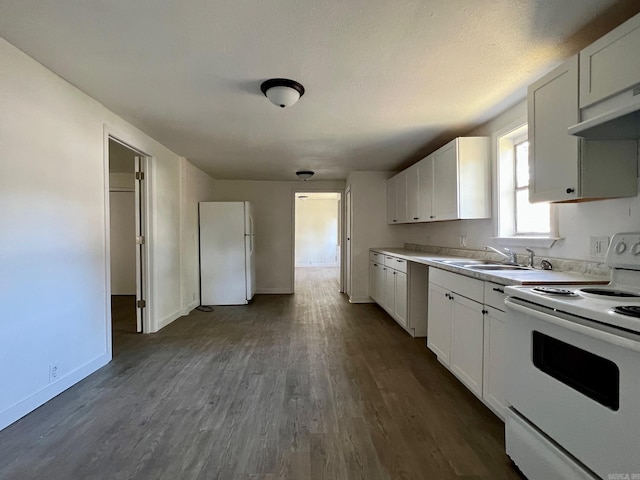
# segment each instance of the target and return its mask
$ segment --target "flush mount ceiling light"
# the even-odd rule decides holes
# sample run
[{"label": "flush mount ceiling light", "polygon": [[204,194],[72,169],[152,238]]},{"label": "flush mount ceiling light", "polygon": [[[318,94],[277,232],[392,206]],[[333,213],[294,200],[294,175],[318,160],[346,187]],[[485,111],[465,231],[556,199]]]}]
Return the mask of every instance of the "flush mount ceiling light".
[{"label": "flush mount ceiling light", "polygon": [[314,172],[309,170],[300,170],[302,171],[297,171],[296,174],[301,180],[306,181],[310,179],[314,174]]},{"label": "flush mount ceiling light", "polygon": [[294,105],[305,92],[304,87],[299,83],[293,80],[278,78],[270,79],[261,84],[261,90],[263,93],[273,104],[283,108]]}]

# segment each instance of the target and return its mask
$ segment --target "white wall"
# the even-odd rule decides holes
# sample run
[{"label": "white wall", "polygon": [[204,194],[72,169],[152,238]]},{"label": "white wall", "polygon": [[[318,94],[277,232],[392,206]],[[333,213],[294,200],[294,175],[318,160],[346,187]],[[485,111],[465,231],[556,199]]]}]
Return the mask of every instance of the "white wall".
[{"label": "white wall", "polygon": [[[558,241],[550,249],[536,248],[537,256],[596,261],[602,260],[589,256],[589,236],[610,236],[616,232],[640,230],[640,197],[607,200],[569,204],[558,204],[559,233],[563,240]],[[406,242],[459,248],[459,235],[467,235],[467,249],[483,249],[484,245],[498,245],[492,238],[497,235],[497,200],[494,193],[493,210],[493,218],[488,220],[470,220],[396,226],[402,238]],[[497,133],[508,127],[526,123],[527,119],[526,101],[522,101],[474,131],[469,132],[466,136],[479,135],[489,135],[492,139],[492,154],[493,184],[495,188]],[[525,253],[523,249],[514,248],[521,253]]]},{"label": "white wall", "polygon": [[[105,190],[108,169],[105,144],[107,132],[151,156],[152,169],[148,181],[153,216],[150,220],[149,252],[154,268],[149,279],[151,295],[148,311],[152,331],[178,317],[185,309],[182,303],[182,278],[190,277],[189,266],[181,264],[180,246],[181,208],[181,161],[179,157],[0,38],[0,159],[0,344],[0,364],[5,365],[0,398],[0,429],[59,393],[109,361],[111,357],[108,248],[108,194]],[[55,363],[58,367],[58,376],[50,381],[48,368]]]},{"label": "white wall", "polygon": [[293,267],[293,243],[294,239],[293,220],[294,191],[303,191],[344,190],[345,185],[344,181],[245,181],[217,180],[215,184],[214,201],[249,201],[254,205],[256,241],[256,293],[293,293],[294,286]]},{"label": "white wall", "polygon": [[354,303],[371,302],[368,291],[369,263],[369,249],[373,247],[391,247],[402,246],[404,240],[397,226],[387,224],[386,195],[386,180],[394,174],[387,172],[352,172],[347,178],[347,185],[351,187],[352,213],[352,230],[351,239],[352,261],[352,285],[350,301]]},{"label": "white wall", "polygon": [[184,315],[200,304],[199,271],[199,240],[198,217],[198,201],[214,201],[214,179],[183,159],[182,166],[182,183],[185,193],[182,204],[182,223],[181,227],[182,237],[182,260],[183,268],[182,291]]},{"label": "white wall", "polygon": [[136,233],[135,216],[135,192],[119,191],[110,191],[110,259],[111,295],[135,295],[137,286],[136,277],[136,250],[135,237]]},{"label": "white wall", "polygon": [[302,199],[296,198],[295,205],[295,267],[338,266],[338,208],[339,202],[338,198],[332,199],[320,199],[312,198]]}]

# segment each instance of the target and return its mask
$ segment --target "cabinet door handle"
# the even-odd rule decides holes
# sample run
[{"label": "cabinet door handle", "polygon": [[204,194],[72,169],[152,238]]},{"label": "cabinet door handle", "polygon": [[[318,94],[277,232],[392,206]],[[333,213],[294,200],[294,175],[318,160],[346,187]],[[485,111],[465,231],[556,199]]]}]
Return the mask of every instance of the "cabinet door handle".
[{"label": "cabinet door handle", "polygon": [[490,313],[488,311],[483,309],[482,312],[483,315]]},{"label": "cabinet door handle", "polygon": [[567,188],[566,191],[567,194],[570,194],[575,192],[575,189],[573,188]]},{"label": "cabinet door handle", "polygon": [[436,217],[434,215],[430,215],[429,219],[430,218],[432,219]]},{"label": "cabinet door handle", "polygon": [[413,217],[413,220],[417,220],[420,218],[418,217]]},{"label": "cabinet door handle", "polygon": [[491,289],[496,292],[503,293],[503,294],[505,293],[504,289],[500,288],[496,288],[498,287]]},{"label": "cabinet door handle", "polygon": [[399,263],[404,263],[404,260],[395,260]]},{"label": "cabinet door handle", "polygon": [[398,273],[395,271],[392,273],[395,275]]}]

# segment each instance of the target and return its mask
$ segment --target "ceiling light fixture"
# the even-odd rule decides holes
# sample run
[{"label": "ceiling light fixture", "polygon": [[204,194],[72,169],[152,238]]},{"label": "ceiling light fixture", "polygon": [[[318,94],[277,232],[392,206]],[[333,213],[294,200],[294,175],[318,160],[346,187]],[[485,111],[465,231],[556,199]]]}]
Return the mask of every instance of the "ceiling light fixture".
[{"label": "ceiling light fixture", "polygon": [[314,172],[309,170],[300,170],[302,171],[297,171],[296,174],[301,180],[306,181],[310,179],[314,174]]},{"label": "ceiling light fixture", "polygon": [[267,80],[261,84],[261,90],[263,93],[273,104],[283,108],[294,105],[305,92],[304,87],[299,83],[293,80],[278,78]]}]

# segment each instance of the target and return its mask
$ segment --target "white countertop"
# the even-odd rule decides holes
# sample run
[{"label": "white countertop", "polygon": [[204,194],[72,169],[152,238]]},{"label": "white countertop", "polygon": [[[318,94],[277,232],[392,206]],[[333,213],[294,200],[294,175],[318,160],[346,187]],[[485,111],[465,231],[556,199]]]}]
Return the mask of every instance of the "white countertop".
[{"label": "white countertop", "polygon": [[490,271],[475,270],[440,262],[444,260],[471,260],[473,258],[449,256],[401,248],[391,248],[382,247],[369,249],[375,252],[391,255],[408,261],[422,264],[485,281],[489,281],[504,285],[511,285],[572,284],[609,284],[609,278],[598,276],[590,276],[579,273],[537,269],[529,270],[512,270]]}]

